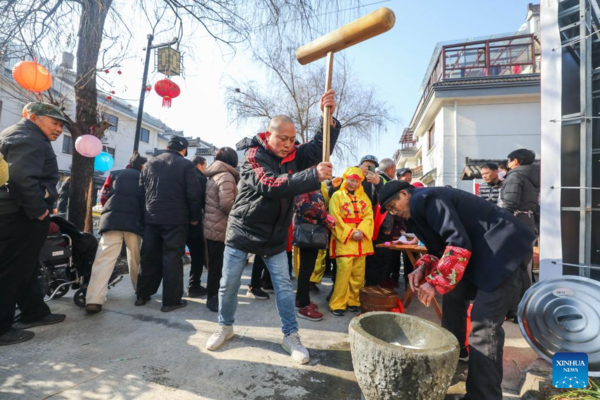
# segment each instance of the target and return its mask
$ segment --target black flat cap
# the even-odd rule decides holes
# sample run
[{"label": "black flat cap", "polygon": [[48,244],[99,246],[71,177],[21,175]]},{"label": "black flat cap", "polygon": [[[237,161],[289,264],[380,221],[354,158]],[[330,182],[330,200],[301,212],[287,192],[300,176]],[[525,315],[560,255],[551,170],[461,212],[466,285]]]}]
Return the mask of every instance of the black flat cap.
[{"label": "black flat cap", "polygon": [[180,151],[189,147],[189,142],[183,137],[178,136],[174,135],[175,136],[172,136],[168,143],[168,147],[173,150]]},{"label": "black flat cap", "polygon": [[402,190],[406,189],[412,186],[408,182],[404,181],[392,180],[383,186],[383,188],[378,192],[380,207],[381,205],[381,213],[385,212],[385,205],[390,201]]}]

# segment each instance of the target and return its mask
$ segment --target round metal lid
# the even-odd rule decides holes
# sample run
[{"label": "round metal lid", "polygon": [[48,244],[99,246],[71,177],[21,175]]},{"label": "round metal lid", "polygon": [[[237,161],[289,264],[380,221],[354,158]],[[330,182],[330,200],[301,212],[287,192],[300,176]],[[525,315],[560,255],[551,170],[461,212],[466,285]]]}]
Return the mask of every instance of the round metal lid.
[{"label": "round metal lid", "polygon": [[558,352],[582,352],[589,356],[589,376],[600,376],[600,283],[591,279],[577,276],[564,276],[537,283],[527,290],[519,306],[518,313],[519,326],[523,335],[532,348],[543,358],[552,364],[552,356]]}]

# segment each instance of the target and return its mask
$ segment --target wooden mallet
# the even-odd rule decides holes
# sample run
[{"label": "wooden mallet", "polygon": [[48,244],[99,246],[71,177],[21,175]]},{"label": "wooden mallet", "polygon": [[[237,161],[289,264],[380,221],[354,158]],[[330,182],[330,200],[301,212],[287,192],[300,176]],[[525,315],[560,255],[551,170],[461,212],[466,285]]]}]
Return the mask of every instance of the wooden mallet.
[{"label": "wooden mallet", "polygon": [[[390,9],[383,7],[348,24],[317,39],[297,49],[296,56],[300,64],[304,65],[327,56],[327,63],[325,93],[330,90],[331,86],[333,67],[333,54],[337,52],[374,37],[383,33],[391,29],[395,23],[395,15]],[[328,162],[330,158],[330,130],[331,108],[326,106],[323,121],[323,161]]]}]

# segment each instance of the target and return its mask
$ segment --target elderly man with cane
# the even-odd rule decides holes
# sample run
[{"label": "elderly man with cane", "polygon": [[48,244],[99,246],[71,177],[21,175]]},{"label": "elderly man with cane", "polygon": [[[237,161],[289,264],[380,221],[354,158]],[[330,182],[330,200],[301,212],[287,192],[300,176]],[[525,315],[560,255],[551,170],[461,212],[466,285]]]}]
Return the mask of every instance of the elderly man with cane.
[{"label": "elderly man with cane", "polygon": [[415,264],[415,270],[408,276],[411,289],[418,293],[419,300],[428,307],[437,292],[443,295],[443,326],[455,335],[461,345],[466,341],[467,310],[471,300],[473,304],[471,315],[472,329],[469,338],[469,371],[466,384],[467,392],[465,400],[502,400],[501,384],[503,375],[502,362],[504,339],[503,323],[513,297],[519,289],[522,273],[532,256],[533,235],[525,225],[508,211],[500,209],[484,199],[460,190],[448,188],[416,188],[404,181],[391,181],[379,192],[379,200],[382,208],[407,219],[408,225],[429,251]]}]

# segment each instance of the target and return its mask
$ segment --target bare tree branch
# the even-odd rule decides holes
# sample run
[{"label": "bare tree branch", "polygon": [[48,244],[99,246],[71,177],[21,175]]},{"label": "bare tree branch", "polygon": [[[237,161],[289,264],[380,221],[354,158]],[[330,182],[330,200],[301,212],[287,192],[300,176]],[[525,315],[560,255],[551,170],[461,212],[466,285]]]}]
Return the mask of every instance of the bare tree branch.
[{"label": "bare tree branch", "polygon": [[[324,68],[318,65],[298,66],[294,54],[295,45],[283,48],[263,48],[255,51],[255,59],[267,69],[270,80],[276,82],[267,86],[259,87],[256,82],[251,81],[242,83],[236,82],[226,88],[226,100],[231,120],[239,124],[252,123],[266,125],[272,116],[283,114],[288,116],[295,122],[299,141],[304,142],[308,141],[322,125],[322,117],[318,105],[323,92],[325,77]],[[339,57],[334,71],[333,86],[337,94],[338,109],[335,117],[342,123],[343,133],[338,140],[335,151],[336,156],[345,161],[357,156],[356,152],[360,149],[361,145],[376,140],[385,127],[387,122],[393,122],[389,107],[377,98],[374,88],[363,88],[354,77],[345,58]]]}]

